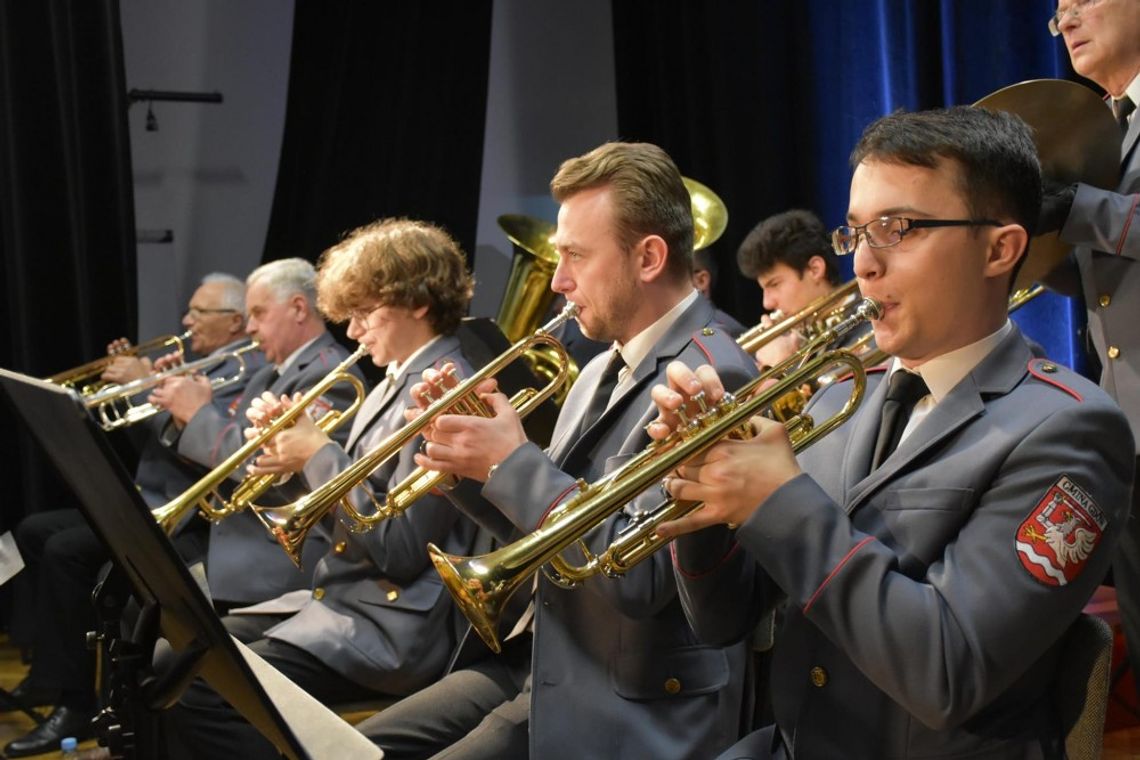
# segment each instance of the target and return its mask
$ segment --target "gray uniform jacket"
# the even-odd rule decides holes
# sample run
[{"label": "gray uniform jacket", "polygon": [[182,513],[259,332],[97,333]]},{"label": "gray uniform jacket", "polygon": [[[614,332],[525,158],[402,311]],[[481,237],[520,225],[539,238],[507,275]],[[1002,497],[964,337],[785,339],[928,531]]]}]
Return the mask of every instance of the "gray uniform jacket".
[{"label": "gray uniform jacket", "polygon": [[[1070,258],[1070,266],[1050,276],[1049,285],[1072,296],[1082,292],[1088,311],[1088,331],[1103,366],[1100,384],[1119,404],[1130,421],[1134,436],[1140,444],[1140,331],[1136,328],[1140,315],[1140,138],[1140,116],[1133,119],[1121,149],[1122,178],[1115,192],[1080,184],[1067,220],[1061,231],[1061,239],[1077,247]],[[1078,283],[1074,271],[1080,271]]]},{"label": "gray uniform jacket", "polygon": [[[716,643],[746,633],[752,617],[781,593],[787,594],[787,616],[773,656],[772,701],[778,725],[799,758],[1051,758],[1063,755],[1062,731],[1049,698],[1062,637],[1102,579],[1128,507],[1135,458],[1127,421],[1102,390],[1065,368],[1034,357],[1016,328],[931,411],[876,471],[868,473],[887,384],[880,383],[851,420],[799,456],[804,473],[777,490],[733,536],[719,527],[675,541],[678,578],[687,613],[701,637]],[[846,400],[850,380],[818,393],[810,414],[821,420]]]},{"label": "gray uniform jacket", "polygon": [[[153,508],[163,505],[181,494],[205,474],[206,468],[180,456],[160,442],[161,431],[170,423],[169,413],[162,412],[139,424],[144,433],[135,481],[146,503]],[[241,380],[216,391],[211,402],[219,413],[225,413],[228,408],[241,394],[254,373],[264,365],[264,356],[258,350],[245,353],[246,370]],[[233,377],[239,371],[236,360],[230,359],[210,369],[205,375],[211,379]],[[249,343],[247,337],[219,349],[214,353],[227,353]]]},{"label": "gray uniform jacket", "polygon": [[[309,587],[316,562],[327,551],[327,536],[321,531],[312,531],[305,550],[306,564],[300,573],[252,512],[248,510],[211,525],[207,563],[207,577],[213,598],[230,602],[255,602],[274,598],[287,591]],[[319,381],[349,354],[327,331],[305,348],[280,377],[272,364],[264,367],[251,378],[244,392],[227,415],[212,404],[202,408],[188,422],[175,441],[179,454],[208,467],[215,467],[245,443],[241,430],[248,425],[246,411],[253,400],[267,389],[277,395],[304,391]],[[323,396],[324,402],[337,408],[346,408],[355,396],[343,382]],[[285,487],[275,489],[262,498],[266,505],[294,499],[302,490],[286,482]],[[347,437],[347,425],[343,425],[332,437],[341,442]],[[235,481],[245,475],[242,467],[232,477]]]},{"label": "gray uniform jacket", "polygon": [[[574,590],[564,590],[539,577],[535,608],[529,733],[531,758],[704,758],[732,743],[739,733],[746,652],[742,644],[722,648],[700,644],[685,620],[678,599],[667,552],[659,552],[619,579],[592,578]],[[548,453],[527,442],[499,465],[481,491],[485,501],[463,498],[472,492],[461,487],[450,492],[460,506],[504,542],[535,530],[547,512],[575,490],[576,477],[592,482],[641,451],[650,442],[643,426],[655,417],[649,393],[653,385],[662,381],[669,361],[714,364],[729,387],[738,387],[755,374],[755,365],[723,330],[712,326],[714,309],[706,299],[697,299],[676,321],[634,372],[605,413],[586,431],[577,430],[608,359],[599,355],[585,367],[561,409]],[[661,499],[656,487],[646,500],[625,506],[585,538],[593,551],[602,551],[628,522],[630,513],[639,506],[650,507]],[[567,557],[580,563],[581,555],[568,550]]]},{"label": "gray uniform jacket", "polygon": [[[379,692],[402,696],[424,687],[440,676],[456,643],[455,608],[425,550],[430,541],[452,553],[469,554],[476,527],[441,496],[428,493],[401,515],[384,521],[367,533],[352,533],[338,520],[333,533],[333,551],[320,560],[314,578],[314,594],[298,613],[267,632],[267,636],[302,648],[348,679]],[[403,409],[414,403],[409,392],[425,369],[453,361],[463,378],[472,372],[454,336],[443,336],[417,356],[396,381],[376,387],[356,417],[345,448],[329,443],[308,460],[302,475],[311,488],[319,487],[404,425]],[[390,485],[396,485],[417,467],[412,459],[422,439],[419,435],[375,471],[365,484],[377,500],[382,501]],[[360,487],[350,494],[356,510],[371,515],[375,507]]]}]

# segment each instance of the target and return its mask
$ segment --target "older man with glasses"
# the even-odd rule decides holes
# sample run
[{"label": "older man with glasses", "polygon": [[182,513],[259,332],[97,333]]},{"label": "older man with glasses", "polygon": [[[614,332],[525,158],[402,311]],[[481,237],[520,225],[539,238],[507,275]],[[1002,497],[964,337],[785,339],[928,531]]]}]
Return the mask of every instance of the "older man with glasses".
[{"label": "older man with glasses", "polygon": [[[1116,188],[1096,188],[1082,183],[1050,187],[1042,210],[1041,231],[1059,230],[1061,239],[1076,248],[1068,260],[1048,277],[1046,284],[1067,295],[1082,295],[1088,310],[1088,337],[1102,366],[1100,384],[1119,404],[1130,421],[1134,436],[1140,440],[1140,335],[1135,326],[1140,317],[1140,176],[1140,121],[1134,114],[1140,98],[1140,0],[1081,0],[1060,3],[1047,25],[1051,35],[1062,38],[1076,72],[1101,86],[1107,93],[1106,102],[1120,126],[1122,141],[1120,153],[1121,180]],[[1133,493],[1131,525],[1118,546],[1112,571],[1130,662],[1140,668],[1140,493]]]}]

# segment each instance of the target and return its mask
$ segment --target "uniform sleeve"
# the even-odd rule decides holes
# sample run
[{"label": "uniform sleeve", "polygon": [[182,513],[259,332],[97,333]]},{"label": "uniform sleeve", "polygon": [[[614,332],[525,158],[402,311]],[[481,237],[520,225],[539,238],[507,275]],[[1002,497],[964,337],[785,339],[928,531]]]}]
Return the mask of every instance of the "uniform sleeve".
[{"label": "uniform sleeve", "polygon": [[[1122,194],[1097,188],[1081,183],[1078,187],[1069,215],[1061,232],[1061,239],[1067,243],[1134,259],[1140,259],[1140,194]],[[1140,178],[1133,184],[1140,184]]]},{"label": "uniform sleeve", "polygon": [[[938,729],[959,725],[1009,687],[1071,624],[1107,571],[1113,544],[1127,515],[1134,464],[1132,438],[1124,418],[1104,400],[1068,406],[1050,414],[998,463],[985,493],[964,495],[961,489],[938,488],[895,493],[916,511],[969,509],[958,532],[950,537],[941,556],[918,579],[902,571],[899,556],[877,538],[857,530],[843,507],[831,500],[806,473],[775,492],[738,531],[738,537],[797,610],[822,631],[872,682],[926,725]],[[1041,581],[1021,561],[1015,545],[1032,526],[1026,522],[1062,477],[1080,485],[1106,518],[1103,534],[1077,576],[1060,585]]]}]

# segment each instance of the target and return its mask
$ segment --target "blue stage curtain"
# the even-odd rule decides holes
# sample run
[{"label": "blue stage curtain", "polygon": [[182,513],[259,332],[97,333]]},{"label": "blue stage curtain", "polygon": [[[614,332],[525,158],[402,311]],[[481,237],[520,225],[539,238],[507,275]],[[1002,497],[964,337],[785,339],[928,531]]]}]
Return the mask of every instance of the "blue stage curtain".
[{"label": "blue stage curtain", "polygon": [[[734,252],[751,227],[767,216],[796,206],[815,210],[829,227],[840,223],[845,216],[851,171],[847,157],[862,131],[874,119],[900,108],[911,110],[970,103],[1006,85],[1033,78],[1074,78],[1063,45],[1050,36],[1045,25],[1056,4],[1051,0],[811,0],[801,3],[775,2],[737,3],[625,0],[613,3],[620,135],[624,138],[655,141],[672,154],[684,173],[709,185],[725,199],[731,219],[725,235],[713,250],[722,274],[714,295],[721,306],[751,324],[761,311],[758,287],[737,274]],[[1014,319],[1057,360],[1087,372],[1082,342],[1083,304],[1049,293],[1020,310]]]}]

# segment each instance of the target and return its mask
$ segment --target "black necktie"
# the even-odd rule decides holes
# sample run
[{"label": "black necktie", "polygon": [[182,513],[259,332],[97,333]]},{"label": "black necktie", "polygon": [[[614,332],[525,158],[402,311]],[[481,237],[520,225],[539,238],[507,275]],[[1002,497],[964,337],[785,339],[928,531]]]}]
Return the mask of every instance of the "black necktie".
[{"label": "black necktie", "polygon": [[605,411],[615,388],[618,383],[619,373],[626,365],[619,351],[614,350],[600,378],[599,384],[583,416],[579,430],[583,432],[589,429]]},{"label": "black necktie", "polygon": [[1123,133],[1127,133],[1129,126],[1128,118],[1137,105],[1126,95],[1119,99],[1113,99],[1111,102],[1112,111]]},{"label": "black necktie", "polygon": [[921,376],[904,370],[898,370],[892,374],[882,411],[878,437],[875,445],[871,468],[872,472],[897,448],[910,415],[917,401],[929,394],[929,390]]}]

